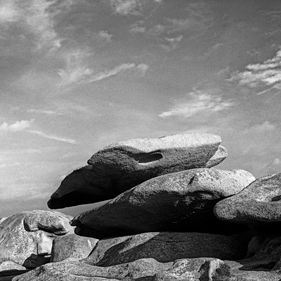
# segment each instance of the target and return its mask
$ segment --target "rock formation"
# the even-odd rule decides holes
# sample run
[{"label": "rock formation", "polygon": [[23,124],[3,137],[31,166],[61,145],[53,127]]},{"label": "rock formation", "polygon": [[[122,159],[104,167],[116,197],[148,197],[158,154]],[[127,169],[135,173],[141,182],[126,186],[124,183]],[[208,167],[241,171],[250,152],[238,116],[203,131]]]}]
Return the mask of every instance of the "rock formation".
[{"label": "rock formation", "polygon": [[[202,168],[200,169],[193,169],[175,173],[168,174],[151,179],[121,194],[104,205],[90,211],[83,213],[72,220],[72,225],[77,226],[76,233],[82,235],[86,235],[101,238],[157,231],[180,231],[184,232],[197,231],[213,233],[225,233],[233,231],[232,225],[219,220],[213,215],[213,207],[219,201],[240,191],[255,179],[251,173],[241,170],[226,171],[214,169]],[[239,226],[235,225],[236,233],[244,229]]]},{"label": "rock formation", "polygon": [[220,145],[222,139],[218,136],[209,134],[186,134],[182,135],[175,135],[154,139],[135,139],[114,144],[108,146],[94,154],[88,162],[89,166],[83,167],[75,171],[66,177],[56,192],[51,197],[47,205],[52,209],[62,208],[76,205],[101,201],[113,198],[125,191],[151,178],[161,175],[193,168],[210,167],[217,165],[225,159],[227,155],[226,149]]},{"label": "rock formation", "polygon": [[52,248],[52,242],[57,235],[63,235],[73,232],[73,228],[69,224],[70,217],[58,212],[37,210],[33,211],[28,211],[16,214],[9,217],[2,221],[0,225],[0,270],[18,269],[18,265],[21,268],[33,268],[39,265],[49,262]]},{"label": "rock formation", "polygon": [[[203,134],[175,135],[157,139],[136,139],[111,145],[95,153],[88,162],[88,165],[73,172],[65,178],[48,203],[50,208],[59,208],[108,200],[97,207],[76,216],[71,220],[71,224],[76,227],[74,235],[69,217],[56,212],[36,211],[17,214],[0,221],[0,262],[0,280],[29,281],[80,281],[97,280],[196,281],[281,281],[281,247],[280,222],[281,174],[255,179],[251,173],[243,170],[233,170],[229,171],[212,168],[226,157],[226,149],[220,145],[221,140],[219,136]],[[31,270],[23,273],[27,269]]]}]

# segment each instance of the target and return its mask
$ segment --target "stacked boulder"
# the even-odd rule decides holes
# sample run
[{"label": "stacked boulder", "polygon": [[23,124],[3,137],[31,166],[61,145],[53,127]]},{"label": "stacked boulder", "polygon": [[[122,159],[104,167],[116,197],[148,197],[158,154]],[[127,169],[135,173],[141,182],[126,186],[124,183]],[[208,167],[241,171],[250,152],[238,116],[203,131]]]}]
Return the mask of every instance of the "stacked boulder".
[{"label": "stacked boulder", "polygon": [[108,280],[172,280],[215,280],[228,281],[265,280],[280,281],[281,261],[281,237],[277,235],[281,219],[281,213],[278,201],[281,199],[281,178],[280,174],[255,180],[252,174],[243,170],[223,170],[212,168],[227,158],[227,150],[223,147],[219,136],[208,134],[184,134],[168,136],[156,139],[135,139],[110,145],[94,154],[88,161],[88,165],[76,170],[66,177],[50,199],[47,205],[52,209],[56,209],[83,204],[101,202],[98,206],[71,219],[70,223],[75,230],[66,235],[54,239],[49,262],[13,279],[20,281],[50,281],[61,280],[65,281]]}]

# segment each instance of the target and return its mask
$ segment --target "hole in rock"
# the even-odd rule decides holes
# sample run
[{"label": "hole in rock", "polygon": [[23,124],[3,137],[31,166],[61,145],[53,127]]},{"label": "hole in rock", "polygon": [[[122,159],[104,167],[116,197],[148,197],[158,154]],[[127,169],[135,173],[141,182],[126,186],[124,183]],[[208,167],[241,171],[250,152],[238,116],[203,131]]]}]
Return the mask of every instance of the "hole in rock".
[{"label": "hole in rock", "polygon": [[271,201],[273,202],[278,201],[280,201],[281,199],[281,195],[280,195],[273,197]]},{"label": "hole in rock", "polygon": [[163,158],[163,157],[162,153],[158,152],[153,152],[151,153],[144,153],[133,156],[134,159],[140,164],[151,164],[149,163],[157,161],[159,160]]}]

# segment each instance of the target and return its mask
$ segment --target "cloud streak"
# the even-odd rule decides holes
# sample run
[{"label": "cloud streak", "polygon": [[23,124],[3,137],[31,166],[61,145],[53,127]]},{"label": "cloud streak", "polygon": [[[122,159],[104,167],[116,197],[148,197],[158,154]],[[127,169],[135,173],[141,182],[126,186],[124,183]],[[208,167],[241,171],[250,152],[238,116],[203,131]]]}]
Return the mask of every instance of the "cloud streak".
[{"label": "cloud streak", "polygon": [[218,112],[229,108],[235,105],[231,100],[224,100],[219,96],[213,96],[203,91],[197,91],[189,93],[187,98],[183,100],[176,101],[174,105],[171,109],[160,114],[159,117],[164,118],[172,117],[173,116],[187,118],[196,115],[196,114],[205,112],[210,113]]},{"label": "cloud streak", "polygon": [[62,115],[64,114],[51,110],[44,110],[32,109],[28,109],[27,112],[30,113],[40,114],[41,116],[41,114],[44,115]]},{"label": "cloud streak", "polygon": [[93,68],[88,67],[84,61],[85,56],[77,54],[77,56],[72,58],[68,58],[67,61],[66,69],[60,69],[58,72],[62,80],[61,83],[62,86],[67,86],[73,84],[85,84],[102,81],[103,80],[117,75],[126,71],[131,70],[137,73],[141,76],[144,76],[149,67],[147,64],[142,63],[137,65],[134,63],[123,63],[112,69],[95,74]]},{"label": "cloud streak", "polygon": [[118,74],[131,69],[138,72],[141,76],[144,76],[149,67],[149,66],[145,64],[141,64],[137,65],[133,63],[124,63],[126,64],[122,64],[108,71],[105,71],[96,75],[95,75],[90,79],[89,79],[88,83],[100,81],[110,77],[116,76]]},{"label": "cloud streak", "polygon": [[45,138],[61,142],[63,142],[71,144],[75,144],[77,143],[76,140],[72,139],[64,138],[53,135],[51,135],[44,133],[40,131],[34,130],[28,130],[29,133],[37,135],[42,137]]}]

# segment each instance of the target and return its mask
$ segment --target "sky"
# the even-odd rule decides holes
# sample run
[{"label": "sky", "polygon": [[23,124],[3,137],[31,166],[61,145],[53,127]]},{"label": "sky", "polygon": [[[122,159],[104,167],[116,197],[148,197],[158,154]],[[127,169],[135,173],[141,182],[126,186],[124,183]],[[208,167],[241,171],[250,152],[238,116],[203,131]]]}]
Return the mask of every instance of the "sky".
[{"label": "sky", "polygon": [[[135,138],[152,138],[181,133],[212,133],[221,136],[223,145],[228,149],[229,157],[216,168],[225,169],[245,169],[258,178],[270,174],[281,172],[281,104],[281,0],[73,0],[1,0],[0,5],[0,202],[0,218],[25,210],[48,209],[46,202],[65,176],[75,169],[82,167],[93,154],[107,145],[120,141]],[[91,207],[88,205],[58,210],[73,215]]]}]

